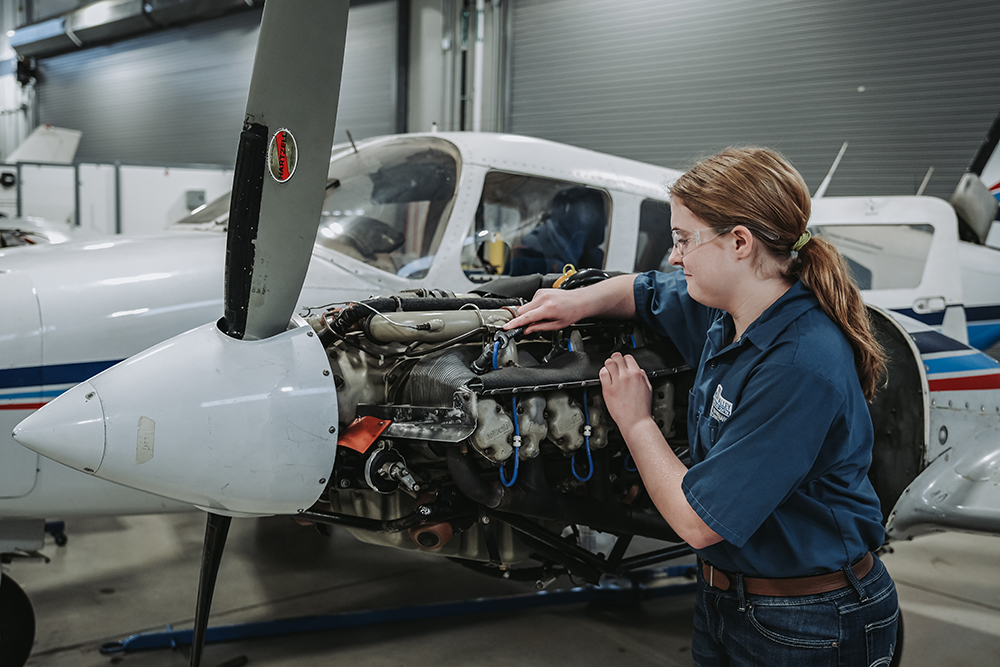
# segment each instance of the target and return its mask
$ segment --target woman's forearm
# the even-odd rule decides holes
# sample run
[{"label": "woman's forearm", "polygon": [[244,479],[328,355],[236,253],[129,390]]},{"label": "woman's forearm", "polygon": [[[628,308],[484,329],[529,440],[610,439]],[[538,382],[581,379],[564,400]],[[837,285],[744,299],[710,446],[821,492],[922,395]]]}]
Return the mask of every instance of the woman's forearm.
[{"label": "woman's forearm", "polygon": [[709,527],[690,505],[684,494],[682,481],[687,469],[669,446],[655,422],[650,418],[626,426],[621,430],[646,488],[656,508],[680,537],[693,548],[702,548],[721,541],[722,537]]}]

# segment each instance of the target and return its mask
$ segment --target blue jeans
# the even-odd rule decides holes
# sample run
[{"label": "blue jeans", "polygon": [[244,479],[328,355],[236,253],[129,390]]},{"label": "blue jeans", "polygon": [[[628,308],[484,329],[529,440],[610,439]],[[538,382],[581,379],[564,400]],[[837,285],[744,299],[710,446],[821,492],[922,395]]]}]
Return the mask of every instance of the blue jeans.
[{"label": "blue jeans", "polygon": [[822,594],[792,597],[775,597],[744,594],[733,581],[729,590],[724,591],[706,584],[699,569],[694,622],[692,653],[696,667],[785,667],[819,666],[840,667],[888,667],[896,647],[896,630],[899,611],[894,583],[880,560],[876,557],[872,570],[857,584]]}]

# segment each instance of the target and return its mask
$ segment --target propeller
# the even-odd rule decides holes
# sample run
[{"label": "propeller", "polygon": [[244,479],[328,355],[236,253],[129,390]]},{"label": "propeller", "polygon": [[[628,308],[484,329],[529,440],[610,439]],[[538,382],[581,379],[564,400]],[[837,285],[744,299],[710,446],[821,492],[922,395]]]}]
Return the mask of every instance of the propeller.
[{"label": "propeller", "polygon": [[265,3],[243,129],[237,153],[226,254],[225,310],[223,318],[169,340],[119,364],[64,393],[18,425],[13,435],[20,443],[48,457],[101,478],[196,505],[208,513],[190,665],[199,666],[216,579],[231,517],[297,513],[311,506],[324,490],[335,459],[336,392],[325,351],[310,327],[293,315],[310,261],[324,198],[344,57],[349,0],[286,0]]}]

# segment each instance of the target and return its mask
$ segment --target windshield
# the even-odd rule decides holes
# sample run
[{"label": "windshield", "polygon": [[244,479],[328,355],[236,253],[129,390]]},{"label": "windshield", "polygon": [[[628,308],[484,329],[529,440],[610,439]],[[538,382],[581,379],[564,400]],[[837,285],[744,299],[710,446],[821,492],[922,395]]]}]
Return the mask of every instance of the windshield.
[{"label": "windshield", "polygon": [[325,246],[361,260],[380,269],[408,278],[419,278],[426,275],[444,229],[440,222],[447,218],[455,196],[459,161],[457,149],[447,141],[430,137],[401,139],[354,152],[347,150],[331,163],[331,186],[325,201],[317,241]]},{"label": "windshield", "polygon": [[[441,220],[446,220],[455,197],[460,160],[459,152],[450,142],[432,137],[405,137],[355,150],[347,149],[337,154],[331,162],[326,194],[317,235],[317,242],[328,248],[365,262],[379,269],[408,278],[420,278],[426,275],[444,230]],[[178,222],[178,227],[219,227],[228,224],[230,195],[227,193]]]}]

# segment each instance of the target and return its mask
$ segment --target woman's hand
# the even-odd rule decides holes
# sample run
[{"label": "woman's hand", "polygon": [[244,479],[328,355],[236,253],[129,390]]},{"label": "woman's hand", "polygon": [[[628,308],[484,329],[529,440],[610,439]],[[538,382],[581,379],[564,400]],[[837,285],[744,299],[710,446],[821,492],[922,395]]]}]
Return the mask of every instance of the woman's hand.
[{"label": "woman's hand", "polygon": [[585,316],[581,311],[580,295],[584,292],[581,290],[540,289],[535,294],[532,301],[518,308],[518,315],[504,325],[504,329],[512,329],[518,327],[526,327],[526,333],[531,333],[537,331],[550,331],[562,329],[574,323]]},{"label": "woman's hand", "polygon": [[647,376],[631,355],[623,356],[616,351],[606,362],[600,373],[603,395],[609,413],[628,442],[628,429],[651,417],[651,408],[652,388]]}]

